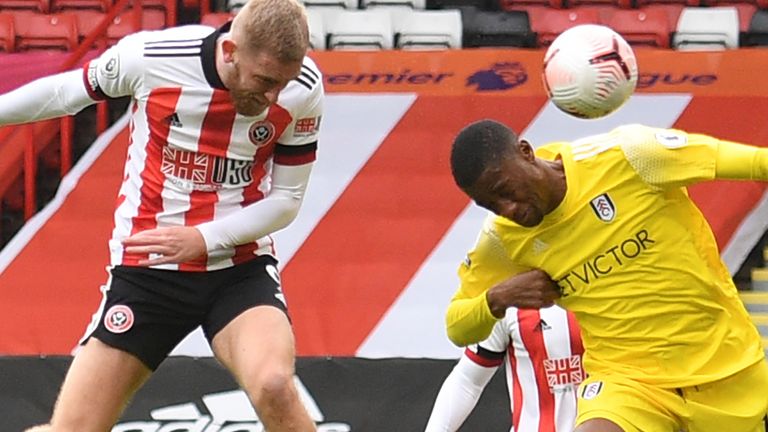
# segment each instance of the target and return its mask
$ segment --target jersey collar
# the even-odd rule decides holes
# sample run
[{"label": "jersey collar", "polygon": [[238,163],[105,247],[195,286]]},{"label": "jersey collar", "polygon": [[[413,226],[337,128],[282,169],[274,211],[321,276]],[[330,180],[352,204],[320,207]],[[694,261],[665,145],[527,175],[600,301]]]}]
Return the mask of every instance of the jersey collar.
[{"label": "jersey collar", "polygon": [[215,63],[216,55],[216,49],[217,41],[220,35],[229,32],[231,25],[231,21],[226,23],[221,27],[213,32],[203,40],[201,51],[201,61],[203,72],[208,83],[214,88],[223,90],[227,90],[222,81],[216,69]]}]

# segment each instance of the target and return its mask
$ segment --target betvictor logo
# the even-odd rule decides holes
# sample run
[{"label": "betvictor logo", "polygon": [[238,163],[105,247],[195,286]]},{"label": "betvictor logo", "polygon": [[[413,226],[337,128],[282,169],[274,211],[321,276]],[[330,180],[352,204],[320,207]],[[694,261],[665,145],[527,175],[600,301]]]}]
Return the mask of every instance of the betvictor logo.
[{"label": "betvictor logo", "polygon": [[[150,412],[151,420],[120,423],[113,427],[112,432],[264,432],[265,428],[259,420],[246,395],[242,390],[231,391],[209,394],[202,397],[202,402],[206,409],[207,414],[200,411],[198,405],[192,402],[157,408]],[[314,399],[298,378],[294,377],[300,397],[310,416],[317,424],[318,432],[351,432],[351,427],[346,423],[324,423],[324,417]]]}]

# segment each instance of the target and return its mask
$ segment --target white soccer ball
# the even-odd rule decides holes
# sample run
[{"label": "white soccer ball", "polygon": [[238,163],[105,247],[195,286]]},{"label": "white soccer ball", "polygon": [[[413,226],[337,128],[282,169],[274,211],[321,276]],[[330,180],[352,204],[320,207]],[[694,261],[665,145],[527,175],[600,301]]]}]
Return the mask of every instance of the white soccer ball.
[{"label": "white soccer ball", "polygon": [[545,54],[543,69],[543,81],[550,100],[561,110],[576,117],[592,119],[602,117],[615,111],[626,102],[635,89],[638,77],[637,62],[634,52],[624,38],[610,28],[600,25],[586,24],[573,27],[560,34],[553,42]]}]

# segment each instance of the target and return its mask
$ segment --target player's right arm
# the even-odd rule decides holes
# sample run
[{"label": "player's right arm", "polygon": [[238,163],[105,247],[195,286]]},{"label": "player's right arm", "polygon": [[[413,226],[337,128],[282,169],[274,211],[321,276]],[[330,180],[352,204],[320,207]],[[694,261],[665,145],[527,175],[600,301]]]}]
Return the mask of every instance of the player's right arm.
[{"label": "player's right arm", "polygon": [[484,389],[490,381],[498,367],[502,364],[505,354],[505,350],[509,342],[509,334],[504,325],[504,321],[500,321],[495,326],[489,338],[481,344],[466,348],[463,355],[451,372],[446,378],[436,398],[425,432],[453,432],[459,429],[476,405]]},{"label": "player's right arm", "polygon": [[142,56],[143,48],[137,38],[129,37],[112,47],[99,57],[88,62],[83,69],[77,69],[41,78],[0,96],[0,126],[38,121],[74,114],[99,100],[109,97],[116,97],[130,94],[137,83],[134,78],[137,61],[130,57]]}]

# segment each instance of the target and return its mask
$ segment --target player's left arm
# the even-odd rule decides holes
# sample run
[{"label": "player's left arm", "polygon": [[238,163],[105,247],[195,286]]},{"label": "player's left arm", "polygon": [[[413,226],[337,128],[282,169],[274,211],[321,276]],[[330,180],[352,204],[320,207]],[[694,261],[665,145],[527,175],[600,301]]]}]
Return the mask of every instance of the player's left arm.
[{"label": "player's left arm", "polygon": [[679,130],[650,128],[636,125],[621,128],[625,133],[620,135],[621,146],[626,158],[640,177],[650,185],[664,189],[687,186],[698,182],[716,179],[743,180],[768,180],[768,149],[720,139],[702,134],[690,134]]}]

